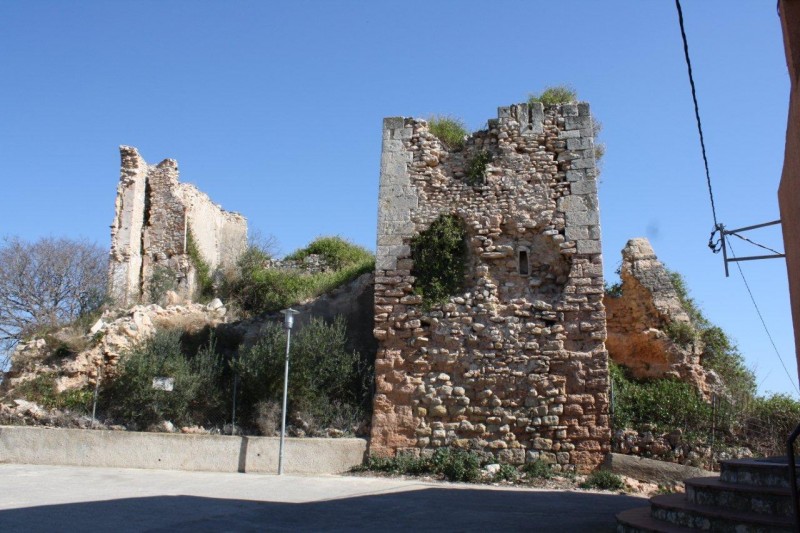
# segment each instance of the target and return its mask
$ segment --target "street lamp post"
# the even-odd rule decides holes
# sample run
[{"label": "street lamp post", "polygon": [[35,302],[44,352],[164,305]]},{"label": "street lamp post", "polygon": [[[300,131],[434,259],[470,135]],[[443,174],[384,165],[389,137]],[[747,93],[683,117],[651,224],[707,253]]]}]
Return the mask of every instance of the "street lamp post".
[{"label": "street lamp post", "polygon": [[286,421],[288,388],[290,344],[291,332],[294,321],[294,316],[300,312],[290,308],[281,311],[284,315],[284,326],[287,332],[287,336],[285,360],[284,386],[283,390],[282,413],[281,432],[280,437],[279,458],[278,475],[283,475],[284,445]]}]

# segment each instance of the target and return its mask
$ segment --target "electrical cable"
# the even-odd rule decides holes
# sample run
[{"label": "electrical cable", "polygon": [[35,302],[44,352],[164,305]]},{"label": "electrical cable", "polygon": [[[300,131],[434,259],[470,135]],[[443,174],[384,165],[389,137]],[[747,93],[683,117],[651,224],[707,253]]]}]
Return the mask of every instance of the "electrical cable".
[{"label": "electrical cable", "polygon": [[712,187],[709,168],[700,116],[698,103],[689,52],[688,43],[685,31],[683,15],[681,5],[679,0],[675,0],[678,14],[680,29],[683,42],[684,52],[694,106],[696,121],[698,129],[708,188],[714,225],[715,229],[709,241],[709,247],[716,252],[717,250],[713,243],[713,237],[717,230],[718,224]]},{"label": "electrical cable", "polygon": [[[791,375],[787,368],[768,328],[763,317],[741,267],[740,262],[736,261],[735,263],[759,318],[773,348],[786,374],[799,396],[800,394],[800,390],[797,385],[795,380]],[[736,259],[736,256],[732,247],[729,239],[726,239],[727,246],[732,256]]]},{"label": "electrical cable", "polygon": [[728,233],[728,235],[733,235],[756,246],[779,255],[783,255],[783,253],[758,243],[752,240],[737,233]]}]

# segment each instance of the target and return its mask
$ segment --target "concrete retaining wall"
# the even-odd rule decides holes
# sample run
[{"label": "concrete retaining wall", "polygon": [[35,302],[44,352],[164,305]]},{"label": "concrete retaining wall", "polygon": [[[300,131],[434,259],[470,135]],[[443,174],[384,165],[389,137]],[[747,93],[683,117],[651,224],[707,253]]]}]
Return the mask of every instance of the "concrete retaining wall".
[{"label": "concrete retaining wall", "polygon": [[[125,432],[0,426],[0,463],[84,466],[231,472],[246,472],[277,473],[279,445],[279,438]],[[367,444],[364,439],[304,439],[288,438],[285,445],[284,472],[288,474],[325,474],[340,473],[363,462]]]}]

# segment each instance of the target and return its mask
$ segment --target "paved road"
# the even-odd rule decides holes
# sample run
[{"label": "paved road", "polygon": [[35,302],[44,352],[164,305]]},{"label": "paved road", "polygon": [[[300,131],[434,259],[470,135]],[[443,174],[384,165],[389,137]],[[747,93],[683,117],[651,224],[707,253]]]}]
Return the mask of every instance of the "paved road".
[{"label": "paved road", "polygon": [[621,510],[646,504],[641,498],[603,493],[500,488],[459,484],[433,483],[394,479],[338,476],[312,477],[74,467],[18,465],[0,464],[0,530],[4,533],[50,531],[112,531],[116,533],[147,531],[379,531],[540,531],[573,532],[614,531],[614,514]]}]

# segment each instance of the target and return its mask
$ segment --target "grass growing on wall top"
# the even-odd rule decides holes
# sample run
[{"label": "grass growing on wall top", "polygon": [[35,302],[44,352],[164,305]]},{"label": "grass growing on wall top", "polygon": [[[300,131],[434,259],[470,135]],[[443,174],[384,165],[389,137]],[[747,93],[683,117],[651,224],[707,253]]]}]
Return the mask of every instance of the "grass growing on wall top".
[{"label": "grass growing on wall top", "polygon": [[547,86],[541,93],[535,94],[530,94],[528,100],[528,104],[537,103],[541,103],[545,105],[553,105],[574,102],[578,99],[576,90],[567,85]]},{"label": "grass growing on wall top", "polygon": [[469,134],[463,121],[459,118],[451,116],[439,115],[435,115],[428,118],[428,123],[429,131],[443,142],[449,148],[453,150],[459,150],[464,147],[465,139]]}]

